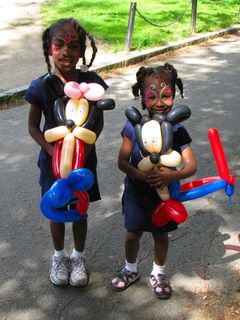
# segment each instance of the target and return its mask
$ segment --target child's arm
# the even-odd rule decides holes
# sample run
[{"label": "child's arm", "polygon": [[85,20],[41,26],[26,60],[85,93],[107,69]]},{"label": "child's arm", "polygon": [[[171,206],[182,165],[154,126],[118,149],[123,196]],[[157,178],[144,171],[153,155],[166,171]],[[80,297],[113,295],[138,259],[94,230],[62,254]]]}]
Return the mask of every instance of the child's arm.
[{"label": "child's arm", "polygon": [[41,117],[42,115],[42,111],[39,107],[32,105],[31,105],[29,113],[28,125],[28,129],[29,133],[34,140],[44,149],[50,154],[48,155],[52,155],[53,149],[53,145],[47,142],[44,137],[43,133],[40,128]]},{"label": "child's arm", "polygon": [[125,136],[124,135],[123,140],[120,149],[118,159],[118,165],[119,169],[128,175],[133,177],[139,180],[143,181],[147,181],[148,173],[145,172],[140,170],[132,165],[129,161],[131,156],[132,148],[132,144],[130,139]]},{"label": "child's arm", "polygon": [[182,151],[183,166],[181,169],[177,170],[173,170],[167,167],[161,166],[163,167],[156,168],[149,172],[148,180],[147,181],[150,185],[151,186],[156,187],[160,187],[164,185],[168,185],[170,182],[177,181],[188,178],[195,174],[197,170],[197,166],[195,157],[193,152],[190,146],[188,146]]}]

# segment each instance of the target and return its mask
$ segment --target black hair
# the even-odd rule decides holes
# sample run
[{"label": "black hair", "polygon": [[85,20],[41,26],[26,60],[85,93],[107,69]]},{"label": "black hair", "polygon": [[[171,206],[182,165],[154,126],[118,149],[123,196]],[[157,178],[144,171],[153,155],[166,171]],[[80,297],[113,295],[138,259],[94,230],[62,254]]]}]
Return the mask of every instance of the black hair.
[{"label": "black hair", "polygon": [[[53,37],[55,30],[63,26],[63,25],[70,24],[76,31],[78,35],[80,44],[80,49],[82,61],[84,66],[86,66],[89,68],[92,64],[95,58],[97,52],[97,48],[95,44],[94,38],[82,27],[76,19],[72,18],[67,18],[65,19],[61,19],[54,23],[49,27],[43,31],[42,36],[43,49],[45,60],[47,64],[48,72],[51,76],[51,66],[49,58],[50,52],[50,48]],[[92,50],[92,56],[90,61],[89,64],[86,64],[85,52],[86,50],[86,42],[87,38],[89,39],[91,44]]]},{"label": "black hair", "polygon": [[180,92],[182,99],[183,97],[183,84],[181,78],[178,77],[178,75],[177,71],[174,67],[174,66],[168,63],[163,64],[165,65],[154,67],[140,67],[136,74],[136,77],[137,81],[132,87],[132,92],[135,97],[137,97],[141,96],[142,98],[142,108],[146,110],[146,108],[143,97],[144,96],[143,89],[144,78],[152,75],[157,75],[168,74],[170,77],[171,86],[173,90],[173,95],[175,98],[176,86],[177,86]]}]

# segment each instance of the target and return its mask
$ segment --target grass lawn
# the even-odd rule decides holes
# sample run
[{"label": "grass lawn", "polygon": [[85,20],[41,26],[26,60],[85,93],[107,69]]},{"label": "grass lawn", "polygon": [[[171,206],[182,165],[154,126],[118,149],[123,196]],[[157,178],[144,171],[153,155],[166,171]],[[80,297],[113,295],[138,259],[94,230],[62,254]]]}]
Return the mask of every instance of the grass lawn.
[{"label": "grass lawn", "polygon": [[[41,5],[42,21],[43,26],[46,27],[53,22],[60,18],[71,17],[78,19],[88,32],[110,45],[114,51],[124,50],[127,31],[128,21],[131,1],[124,0],[120,1],[91,0],[87,1],[79,0],[55,0],[45,2]],[[136,12],[132,40],[131,50],[139,50],[154,47],[184,38],[189,36],[191,29],[191,19],[192,1],[186,0],[154,0],[150,1],[142,0],[137,0],[137,9],[140,13]],[[231,26],[240,22],[240,0],[197,0],[197,18],[196,29],[197,33],[214,31]],[[182,15],[180,22],[177,18]],[[159,26],[153,26],[149,22],[150,22]]]}]

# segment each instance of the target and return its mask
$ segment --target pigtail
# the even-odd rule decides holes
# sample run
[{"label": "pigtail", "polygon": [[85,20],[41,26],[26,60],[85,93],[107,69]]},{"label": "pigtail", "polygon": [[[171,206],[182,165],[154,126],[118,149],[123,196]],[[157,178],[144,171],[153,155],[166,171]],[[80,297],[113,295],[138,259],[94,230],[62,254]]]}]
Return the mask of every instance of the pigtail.
[{"label": "pigtail", "polygon": [[49,75],[51,75],[51,65],[49,57],[50,51],[50,42],[51,44],[50,37],[50,31],[48,27],[45,31],[43,31],[42,35],[43,51],[45,59],[46,62]]},{"label": "pigtail", "polygon": [[[86,32],[84,28],[74,19],[72,19],[72,23],[78,34],[80,42],[80,50],[82,54],[82,61],[83,65],[82,70],[89,69],[87,68],[91,67],[94,60],[96,56],[97,50],[97,49],[93,36]],[[92,56],[90,61],[89,64],[87,64],[85,55],[86,49],[86,42],[87,38],[89,39],[92,49]]]},{"label": "pigtail", "polygon": [[181,97],[184,98],[183,89],[183,84],[182,79],[178,77],[176,80],[176,84],[180,92]]},{"label": "pigtail", "polygon": [[97,50],[97,48],[95,44],[94,38],[88,33],[87,32],[87,36],[90,41],[92,49],[92,56],[90,61],[88,65],[87,66],[88,68],[91,67],[92,64],[96,56]]}]

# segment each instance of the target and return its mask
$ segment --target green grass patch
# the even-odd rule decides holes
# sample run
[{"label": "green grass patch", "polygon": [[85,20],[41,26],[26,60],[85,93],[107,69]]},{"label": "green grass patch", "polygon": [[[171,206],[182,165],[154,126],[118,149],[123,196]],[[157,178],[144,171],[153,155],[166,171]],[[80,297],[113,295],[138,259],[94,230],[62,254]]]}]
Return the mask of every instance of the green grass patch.
[{"label": "green grass patch", "polygon": [[[100,39],[110,45],[114,51],[119,51],[125,49],[125,44],[129,15],[131,1],[121,0],[104,1],[91,0],[87,1],[73,0],[57,0],[44,2],[41,6],[42,22],[44,28],[57,20],[64,17],[73,17],[79,20],[82,25],[94,36]],[[154,26],[147,22],[136,12],[132,40],[132,50],[139,50],[158,46],[190,36],[191,28],[191,13],[192,6],[190,0],[154,0],[150,1],[142,0],[137,0],[137,9],[148,21],[161,27]],[[222,29],[239,23],[240,19],[240,4],[239,0],[199,0],[197,8],[197,21],[196,28],[197,33],[202,33]]]}]

